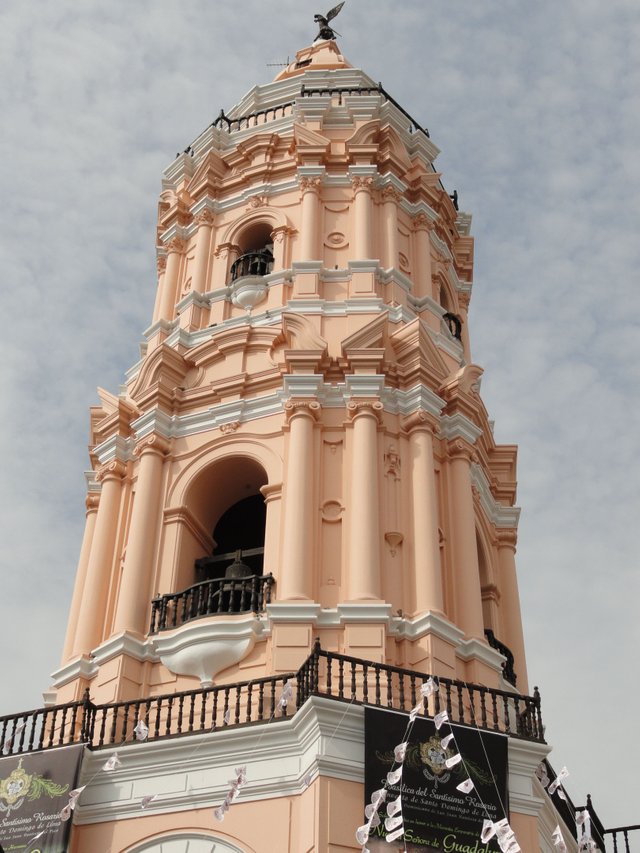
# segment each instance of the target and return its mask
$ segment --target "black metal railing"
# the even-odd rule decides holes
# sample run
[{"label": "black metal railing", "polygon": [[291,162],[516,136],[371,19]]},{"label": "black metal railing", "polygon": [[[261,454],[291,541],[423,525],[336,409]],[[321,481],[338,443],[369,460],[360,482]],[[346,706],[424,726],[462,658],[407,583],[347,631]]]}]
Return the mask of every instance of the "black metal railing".
[{"label": "black metal railing", "polygon": [[162,595],[152,600],[150,634],[178,627],[194,619],[219,614],[262,612],[271,600],[271,592],[274,581],[272,574],[258,576],[251,576],[243,578],[220,578],[207,580],[196,584],[181,592]]},{"label": "black metal railing", "polygon": [[[613,853],[629,853],[631,850],[629,839],[629,833],[640,831],[640,824],[638,825],[632,825],[621,827],[612,828],[604,830],[604,835],[611,835],[613,844]],[[636,835],[636,840],[640,842],[640,837]],[[640,850],[640,844],[635,848]]]},{"label": "black metal railing", "polygon": [[303,85],[301,88],[301,97],[309,97],[313,95],[338,95],[338,102],[341,106],[343,95],[365,95],[378,94],[382,96],[404,115],[409,120],[409,130],[412,132],[416,131],[425,134],[428,138],[430,135],[428,129],[419,124],[384,88],[380,82],[377,86],[367,87],[360,86],[350,87],[314,87]]},{"label": "black metal railing", "polygon": [[534,741],[544,742],[539,693],[536,688],[534,696],[525,696],[447,678],[439,678],[440,691],[427,701],[421,698],[420,687],[427,674],[322,650],[317,642],[311,654],[298,671],[247,681],[127,701],[97,705],[91,702],[87,691],[83,701],[0,717],[0,744],[4,755],[15,754],[83,742],[94,748],[116,745],[132,740],[134,730],[141,719],[148,728],[150,740],[214,731],[223,727],[272,722],[286,718],[288,709],[279,703],[285,682],[291,681],[293,696],[289,709],[299,709],[313,695],[352,704],[369,704],[407,712],[422,701],[425,714],[432,716],[446,709],[451,722]]},{"label": "black metal railing", "polygon": [[506,680],[515,687],[517,683],[517,676],[514,667],[514,657],[512,652],[506,645],[496,638],[492,630],[487,628],[483,631],[489,645],[503,655],[506,659],[502,666],[503,675]]},{"label": "black metal railing", "polygon": [[231,266],[230,275],[231,282],[244,277],[251,276],[263,276],[267,275],[272,271],[274,259],[271,253],[265,250],[246,253],[240,256]]},{"label": "black metal railing", "polygon": [[[420,686],[430,675],[389,665],[372,662],[323,650],[316,644],[313,652],[298,673],[298,704],[304,702],[309,695],[325,696],[343,701],[367,704],[408,712],[420,702]],[[542,721],[540,695],[536,687],[533,696],[522,695],[452,679],[439,677],[440,689],[425,708],[431,715],[447,710],[451,722],[545,743]]]},{"label": "black metal railing", "polygon": [[292,113],[292,109],[295,102],[290,100],[289,102],[260,110],[242,116],[231,118],[226,116],[222,108],[219,115],[212,123],[211,127],[216,127],[223,128],[230,132],[237,131],[260,125],[279,118],[283,118]]}]

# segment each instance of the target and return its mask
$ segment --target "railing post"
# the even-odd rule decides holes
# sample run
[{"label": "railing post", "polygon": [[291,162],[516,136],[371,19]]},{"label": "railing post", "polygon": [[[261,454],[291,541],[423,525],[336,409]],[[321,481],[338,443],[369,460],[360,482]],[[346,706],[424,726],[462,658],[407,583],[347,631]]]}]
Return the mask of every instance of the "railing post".
[{"label": "railing post", "polygon": [[95,712],[95,705],[91,702],[89,688],[87,687],[84,693],[82,703],[82,717],[80,738],[82,742],[90,742],[92,729],[93,715]]}]

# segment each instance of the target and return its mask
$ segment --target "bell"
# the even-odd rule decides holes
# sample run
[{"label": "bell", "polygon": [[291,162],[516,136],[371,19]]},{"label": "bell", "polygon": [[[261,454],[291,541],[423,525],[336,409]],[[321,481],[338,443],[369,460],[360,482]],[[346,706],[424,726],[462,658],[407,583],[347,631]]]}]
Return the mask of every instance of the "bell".
[{"label": "bell", "polygon": [[240,579],[250,577],[253,575],[252,569],[241,560],[242,551],[237,549],[234,561],[225,569],[225,579]]}]

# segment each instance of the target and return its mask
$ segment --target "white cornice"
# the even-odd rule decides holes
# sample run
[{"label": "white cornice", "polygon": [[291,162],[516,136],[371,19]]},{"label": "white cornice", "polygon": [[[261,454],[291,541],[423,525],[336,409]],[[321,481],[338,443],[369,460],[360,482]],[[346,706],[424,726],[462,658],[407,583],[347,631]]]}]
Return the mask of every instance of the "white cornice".
[{"label": "white cornice", "polygon": [[95,447],[93,451],[98,459],[100,464],[103,465],[113,461],[118,461],[125,462],[131,459],[131,440],[118,435],[113,435]]},{"label": "white cornice", "polygon": [[251,770],[241,800],[247,802],[301,794],[305,787],[304,777],[309,774],[358,782],[364,781],[364,708],[312,696],[294,717],[262,725],[257,738],[255,727],[226,728],[212,733],[124,745],[117,750],[121,765],[109,774],[99,773],[106,758],[104,751],[86,752],[82,767],[80,783],[88,785],[74,814],[74,823],[80,825],[140,817],[140,798],[150,792],[158,792],[158,797],[144,812],[153,815],[213,807],[223,800],[228,790],[230,769],[249,760]]},{"label": "white cornice", "polygon": [[516,507],[502,505],[496,500],[491,492],[489,482],[485,473],[481,466],[476,463],[471,463],[471,477],[472,483],[477,488],[482,506],[489,520],[498,528],[506,528],[508,529],[517,528],[520,515],[520,508]]},{"label": "white cornice", "polygon": [[131,426],[135,433],[136,442],[151,434],[155,433],[165,438],[171,437],[174,418],[160,409],[152,409],[144,414],[136,420],[132,422]]},{"label": "white cornice", "polygon": [[508,739],[509,787],[509,802],[511,810],[522,814],[538,817],[544,805],[544,800],[537,795],[535,770],[551,750],[550,745],[513,738]]},{"label": "white cornice", "polygon": [[443,438],[450,440],[457,438],[462,438],[472,444],[482,435],[482,430],[474,424],[465,416],[459,413],[452,415],[446,415],[442,418],[441,427],[441,433]]},{"label": "white cornice", "polygon": [[52,685],[56,689],[63,686],[68,683],[77,679],[91,680],[98,672],[98,665],[90,658],[84,655],[74,659],[58,669],[51,673]]},{"label": "white cornice", "polygon": [[282,623],[302,622],[315,624],[323,611],[321,605],[310,601],[284,601],[266,605],[267,616],[271,624]]},{"label": "white cornice", "polygon": [[101,490],[101,485],[96,479],[96,472],[92,470],[89,470],[84,472],[85,479],[88,492],[93,493],[99,493]]},{"label": "white cornice", "polygon": [[159,657],[154,653],[151,639],[144,640],[125,631],[107,640],[93,650],[92,657],[96,664],[101,666],[113,659],[124,656],[134,659],[140,662],[148,661],[157,662]]},{"label": "white cornice", "polygon": [[502,673],[502,666],[506,659],[502,654],[488,645],[486,641],[475,638],[468,638],[459,642],[456,649],[456,655],[464,661],[477,660],[487,665],[498,673]]}]

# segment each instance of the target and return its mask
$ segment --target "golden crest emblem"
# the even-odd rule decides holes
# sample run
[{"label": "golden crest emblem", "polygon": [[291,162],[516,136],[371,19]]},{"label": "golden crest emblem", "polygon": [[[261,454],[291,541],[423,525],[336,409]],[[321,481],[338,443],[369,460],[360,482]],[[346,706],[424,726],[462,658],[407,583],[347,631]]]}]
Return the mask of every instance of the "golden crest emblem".
[{"label": "golden crest emblem", "polygon": [[6,778],[0,781],[0,800],[4,801],[9,810],[13,807],[28,794],[33,777],[27,773],[22,766],[22,758],[17,768]]},{"label": "golden crest emblem", "polygon": [[428,741],[420,743],[420,757],[424,767],[423,772],[426,777],[433,781],[440,782],[446,782],[449,778],[450,772],[445,763],[452,753],[443,747],[439,736],[433,736]]}]

